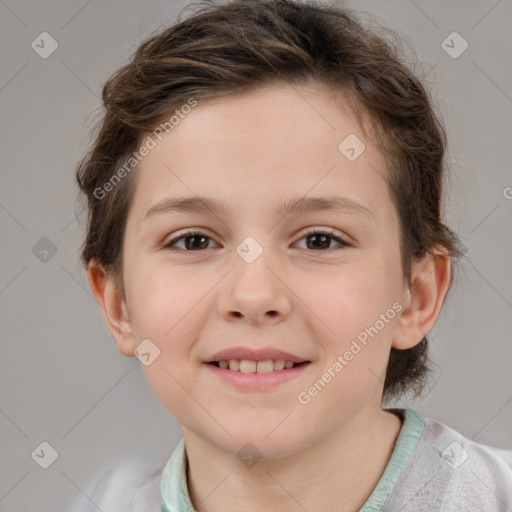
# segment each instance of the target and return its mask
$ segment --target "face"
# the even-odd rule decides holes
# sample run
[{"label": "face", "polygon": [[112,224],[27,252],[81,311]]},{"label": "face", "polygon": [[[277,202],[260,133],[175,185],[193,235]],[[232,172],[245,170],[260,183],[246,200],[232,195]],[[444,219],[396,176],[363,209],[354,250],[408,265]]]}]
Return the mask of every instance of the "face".
[{"label": "face", "polygon": [[[252,93],[227,98],[195,107],[143,160],[136,176],[138,182],[126,226],[123,263],[127,306],[135,345],[148,338],[161,353],[144,371],[152,389],[165,408],[190,432],[234,454],[249,440],[269,457],[283,456],[311,445],[356,417],[380,410],[383,381],[405,286],[400,264],[398,219],[385,182],[384,160],[377,147],[365,135],[340,98],[316,88],[295,89],[275,85]],[[304,363],[271,384],[267,373],[257,386],[254,374],[246,386],[224,377],[227,372],[207,363],[220,351],[235,348],[284,351]],[[197,207],[170,208],[171,200],[207,198],[219,205],[218,210]],[[292,203],[305,207],[286,213]],[[365,150],[356,157],[364,142]]]}]

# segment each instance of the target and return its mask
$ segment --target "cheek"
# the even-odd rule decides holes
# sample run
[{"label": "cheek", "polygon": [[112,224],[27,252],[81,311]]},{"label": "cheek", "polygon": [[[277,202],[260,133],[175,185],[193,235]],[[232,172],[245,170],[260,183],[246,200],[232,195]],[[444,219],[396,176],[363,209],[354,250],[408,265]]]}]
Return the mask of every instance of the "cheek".
[{"label": "cheek", "polygon": [[366,328],[374,324],[393,304],[399,296],[398,278],[392,269],[379,268],[379,266],[361,262],[357,265],[344,266],[332,271],[316,274],[314,278],[306,277],[302,280],[303,285],[299,288],[295,287],[300,298],[305,297],[304,302],[309,309],[309,317],[319,319],[315,322],[335,343],[348,341],[354,338]]},{"label": "cheek", "polygon": [[134,329],[140,338],[155,337],[162,345],[162,349],[169,345],[175,345],[172,341],[176,336],[176,332],[183,331],[183,325],[189,325],[191,316],[193,318],[195,308],[211,287],[210,279],[201,279],[187,271],[177,271],[175,268],[163,265],[151,264],[147,263],[137,268],[137,272],[132,272],[130,283],[130,308]]},{"label": "cheek", "polygon": [[140,282],[139,291],[132,301],[132,316],[134,331],[138,340],[150,339],[159,350],[159,354],[149,366],[143,366],[146,378],[155,395],[166,409],[185,423],[189,410],[195,406],[190,394],[195,385],[191,366],[196,363],[191,352],[196,341],[200,336],[200,329],[206,314],[206,294],[213,284],[203,280],[202,284],[198,280],[194,281],[183,276],[178,277],[173,271],[172,279],[156,269],[153,273],[148,274]]},{"label": "cheek", "polygon": [[316,401],[316,407],[323,401],[344,404],[343,409],[335,413],[340,415],[339,420],[361,401],[365,401],[370,396],[377,397],[383,384],[395,326],[398,318],[400,281],[400,266],[392,259],[362,258],[357,264],[339,267],[336,271],[307,280],[307,285],[299,292],[303,297],[308,289],[311,302],[305,301],[312,312],[308,314],[317,327],[316,337],[319,341],[318,348],[322,355],[321,363],[322,373],[318,375],[322,398]]}]

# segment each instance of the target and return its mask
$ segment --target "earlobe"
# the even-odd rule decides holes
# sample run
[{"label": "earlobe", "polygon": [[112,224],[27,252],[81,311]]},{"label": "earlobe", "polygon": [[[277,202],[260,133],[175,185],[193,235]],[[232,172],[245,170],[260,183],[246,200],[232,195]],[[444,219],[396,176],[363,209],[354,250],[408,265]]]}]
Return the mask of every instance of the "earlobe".
[{"label": "earlobe", "polygon": [[108,328],[116,343],[118,350],[123,354],[129,357],[133,357],[135,349],[137,345],[134,338],[130,314],[126,303],[122,295],[115,282],[114,277],[99,264],[93,261],[88,265],[88,278],[90,287],[101,309]]},{"label": "earlobe", "polygon": [[403,304],[404,308],[400,315],[399,324],[394,335],[392,347],[401,350],[411,348],[419,343],[433,327],[440,313],[442,305],[448,291],[451,279],[450,258],[445,251],[438,250],[435,254],[427,254],[423,259],[413,263],[411,271],[411,284],[404,294]]}]

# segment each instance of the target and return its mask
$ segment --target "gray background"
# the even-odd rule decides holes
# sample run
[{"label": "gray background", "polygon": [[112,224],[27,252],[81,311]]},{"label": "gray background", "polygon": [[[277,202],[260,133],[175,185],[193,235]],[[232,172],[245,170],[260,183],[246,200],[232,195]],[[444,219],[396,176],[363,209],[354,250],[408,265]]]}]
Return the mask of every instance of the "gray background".
[{"label": "gray background", "polygon": [[[101,85],[148,33],[172,19],[186,2],[159,1],[0,1],[1,74],[0,85],[2,176],[0,194],[1,251],[0,308],[2,327],[0,391],[0,511],[63,510],[63,503],[80,495],[105,467],[131,458],[148,467],[165,463],[180,437],[177,422],[163,409],[147,385],[138,359],[121,356],[110,336],[77,259],[85,217],[75,201],[74,169],[99,106]],[[512,449],[512,345],[511,200],[505,196],[512,179],[510,172],[512,108],[511,46],[510,27],[512,7],[510,0],[468,1],[352,1],[354,8],[372,13],[376,19],[410,41],[423,64],[419,71],[427,75],[449,131],[452,174],[446,211],[449,224],[459,232],[468,251],[441,317],[430,338],[437,369],[430,394],[422,400],[402,400],[397,406],[411,407],[460,431],[465,436],[481,443]],[[42,59],[30,46],[42,31],[48,31],[60,46],[48,59]],[[455,30],[469,43],[469,48],[455,60],[444,51],[440,43]],[[30,456],[43,440],[58,452],[58,459],[45,471]],[[58,252],[41,262],[32,249],[44,236],[51,240]]]}]

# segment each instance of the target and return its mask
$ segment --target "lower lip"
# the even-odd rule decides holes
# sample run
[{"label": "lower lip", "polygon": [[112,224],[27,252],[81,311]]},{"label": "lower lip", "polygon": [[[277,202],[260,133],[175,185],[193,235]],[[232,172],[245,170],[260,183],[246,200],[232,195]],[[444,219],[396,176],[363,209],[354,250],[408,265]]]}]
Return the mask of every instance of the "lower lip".
[{"label": "lower lip", "polygon": [[298,376],[311,364],[308,362],[291,368],[265,373],[245,373],[238,371],[232,371],[228,369],[220,368],[212,364],[204,363],[209,370],[226,382],[240,389],[255,391],[261,391],[271,389]]}]

